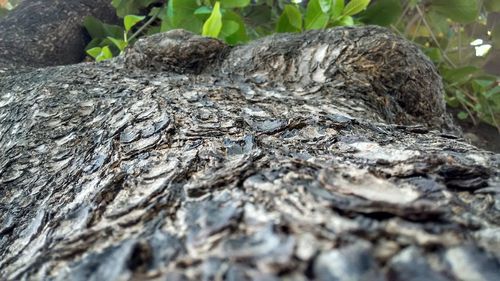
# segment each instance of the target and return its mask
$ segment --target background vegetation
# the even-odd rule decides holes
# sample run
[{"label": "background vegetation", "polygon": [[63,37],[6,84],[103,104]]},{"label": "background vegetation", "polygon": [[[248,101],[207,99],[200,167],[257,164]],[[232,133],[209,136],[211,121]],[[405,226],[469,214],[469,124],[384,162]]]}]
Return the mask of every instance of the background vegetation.
[{"label": "background vegetation", "polygon": [[[335,26],[345,26],[367,24],[374,24],[388,27],[418,44],[437,66],[445,82],[446,100],[449,106],[458,109],[457,118],[468,119],[475,123],[481,121],[494,126],[500,131],[500,78],[483,72],[483,66],[490,54],[500,49],[500,25],[495,23],[495,13],[500,11],[500,0],[339,0],[111,0],[118,16],[124,20],[122,26],[108,24],[91,17],[87,18],[84,24],[92,39],[86,50],[91,57],[98,61],[110,58],[119,54],[139,37],[178,28],[183,28],[207,36],[215,37],[233,45],[242,43],[277,32],[300,32],[313,29],[323,29]],[[13,7],[16,1],[0,0],[0,15]]]}]

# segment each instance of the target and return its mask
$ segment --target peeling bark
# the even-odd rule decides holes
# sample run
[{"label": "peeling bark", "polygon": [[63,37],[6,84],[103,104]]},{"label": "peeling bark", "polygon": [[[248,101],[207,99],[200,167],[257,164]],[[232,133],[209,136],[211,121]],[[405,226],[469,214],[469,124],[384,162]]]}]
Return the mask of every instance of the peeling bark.
[{"label": "peeling bark", "polygon": [[381,28],[368,26],[272,36],[247,45],[230,48],[215,39],[203,38],[180,30],[143,39],[122,57],[103,63],[91,63],[22,71],[6,71],[0,78],[0,276],[7,280],[403,280],[497,280],[500,275],[500,156],[471,146],[447,131],[454,128],[445,113],[441,81],[431,63],[411,44]]}]

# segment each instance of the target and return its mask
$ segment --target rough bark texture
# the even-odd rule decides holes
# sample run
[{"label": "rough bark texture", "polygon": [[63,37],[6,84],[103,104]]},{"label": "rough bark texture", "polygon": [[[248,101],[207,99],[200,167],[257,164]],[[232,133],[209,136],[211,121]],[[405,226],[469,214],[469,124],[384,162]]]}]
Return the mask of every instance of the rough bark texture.
[{"label": "rough bark texture", "polygon": [[7,280],[451,280],[497,280],[500,275],[500,156],[475,148],[441,129],[454,126],[447,124],[440,79],[431,63],[414,46],[379,27],[360,27],[308,32],[300,35],[277,35],[231,49],[218,41],[178,31],[143,39],[123,57],[107,62],[2,73],[0,86],[0,277]]}]

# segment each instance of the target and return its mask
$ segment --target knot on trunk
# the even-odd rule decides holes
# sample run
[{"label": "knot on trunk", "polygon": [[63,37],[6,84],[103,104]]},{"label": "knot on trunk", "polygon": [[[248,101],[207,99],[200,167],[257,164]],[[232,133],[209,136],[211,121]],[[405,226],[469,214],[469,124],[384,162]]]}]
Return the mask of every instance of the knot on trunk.
[{"label": "knot on trunk", "polygon": [[233,49],[222,65],[222,71],[227,75],[235,75],[260,84],[272,86],[284,86],[288,89],[312,89],[320,86],[323,94],[332,96],[332,103],[340,97],[361,100],[366,103],[389,123],[409,124],[418,123],[439,127],[445,123],[445,106],[442,81],[434,65],[414,44],[384,28],[372,26],[362,27],[343,27],[320,31],[311,31],[294,36],[283,34],[273,35]]},{"label": "knot on trunk", "polygon": [[151,36],[140,39],[135,43],[133,47],[127,50],[124,58],[125,66],[131,68],[150,69],[162,71],[171,71],[179,73],[189,73],[198,74],[208,65],[212,63],[224,53],[228,46],[217,39],[197,35],[185,30],[177,29],[168,32],[156,34]]}]

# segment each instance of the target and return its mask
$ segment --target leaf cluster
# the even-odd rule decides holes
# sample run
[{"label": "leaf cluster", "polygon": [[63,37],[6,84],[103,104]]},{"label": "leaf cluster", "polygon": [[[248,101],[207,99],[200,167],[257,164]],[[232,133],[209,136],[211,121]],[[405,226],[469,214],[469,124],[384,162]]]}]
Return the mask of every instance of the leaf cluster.
[{"label": "leaf cluster", "polygon": [[[85,20],[84,25],[93,39],[87,48],[87,53],[97,60],[102,60],[117,55],[124,50],[129,43],[138,36],[182,28],[196,33],[221,39],[230,44],[238,44],[276,32],[300,32],[305,30],[318,29],[342,25],[355,25],[355,20],[353,16],[366,9],[371,0],[352,0],[347,3],[343,0],[310,0],[306,4],[296,4],[281,0],[171,0],[167,1],[147,0],[113,0],[112,5],[117,9],[117,15],[124,18],[123,27],[106,24],[90,17]],[[149,16],[149,21],[136,30],[136,25],[145,19]],[[143,11],[141,16],[135,15]]]},{"label": "leaf cluster", "polygon": [[[365,23],[389,26],[420,46],[438,68],[443,79],[446,92],[445,98],[449,106],[461,109],[457,115],[458,119],[470,119],[475,124],[481,121],[494,126],[500,131],[500,78],[489,74],[483,71],[483,67],[488,60],[488,56],[500,51],[500,25],[495,20],[494,13],[500,12],[500,1],[495,0],[379,0],[360,15],[360,20]],[[384,18],[384,14],[389,16]]]}]

